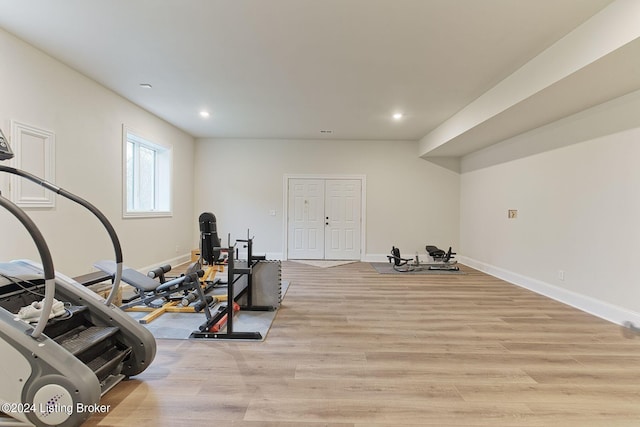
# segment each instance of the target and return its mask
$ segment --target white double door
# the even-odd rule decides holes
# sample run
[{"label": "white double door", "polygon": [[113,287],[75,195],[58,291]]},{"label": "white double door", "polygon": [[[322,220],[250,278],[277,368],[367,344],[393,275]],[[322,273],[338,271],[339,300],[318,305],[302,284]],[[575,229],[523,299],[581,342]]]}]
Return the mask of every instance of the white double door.
[{"label": "white double door", "polygon": [[306,179],[290,178],[288,182],[288,259],[297,259],[360,260],[361,232],[362,181],[358,179]]}]

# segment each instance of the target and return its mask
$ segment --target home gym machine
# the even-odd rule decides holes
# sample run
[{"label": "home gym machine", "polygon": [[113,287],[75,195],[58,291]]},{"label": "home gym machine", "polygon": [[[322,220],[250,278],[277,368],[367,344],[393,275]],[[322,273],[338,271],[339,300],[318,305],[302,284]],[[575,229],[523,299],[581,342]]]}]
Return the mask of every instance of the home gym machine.
[{"label": "home gym machine", "polygon": [[447,252],[435,246],[431,245],[426,245],[425,248],[430,257],[432,262],[427,262],[430,270],[457,271],[460,269],[454,264],[457,264],[457,261],[453,259],[456,254],[455,252],[452,252],[452,247],[449,247]]},{"label": "home gym machine", "polygon": [[[399,248],[392,245],[391,254],[387,256],[388,260],[392,265],[394,270],[400,272],[411,272],[427,270],[452,271],[460,271],[456,261],[452,259],[455,254],[450,247],[447,253],[433,246],[427,246],[428,255],[429,259],[425,262],[420,260],[417,252],[414,259],[408,258],[404,258],[401,256]],[[429,248],[436,248],[433,250],[434,256],[429,252]]]},{"label": "home gym machine", "polygon": [[[205,274],[198,263],[191,263],[184,274],[169,280],[164,275],[172,270],[170,265],[159,266],[145,275],[136,270],[124,267],[122,271],[122,281],[135,289],[136,294],[118,307],[126,311],[136,311],[149,313],[138,321],[142,324],[147,324],[167,312],[173,312],[192,313],[202,311],[208,303],[199,279]],[[94,264],[96,268],[112,277],[115,273],[115,266],[113,261],[101,261]],[[193,295],[193,299],[186,297]],[[209,302],[214,301],[211,297]],[[182,302],[187,298],[186,303]]]},{"label": "home gym machine", "polygon": [[[211,318],[209,307],[221,297],[215,297],[204,295],[220,281],[215,276],[217,271],[222,270],[221,265],[225,264],[219,249],[220,243],[217,232],[215,215],[207,212],[200,215],[199,221],[201,234],[200,255],[199,261],[190,264],[185,274],[167,281],[165,276],[171,269],[171,265],[166,265],[155,268],[146,275],[129,268],[124,268],[122,272],[122,281],[132,286],[136,291],[135,297],[129,299],[119,307],[124,310],[149,312],[138,321],[143,324],[147,324],[166,312],[191,313],[204,311],[208,322]],[[101,261],[93,265],[98,269],[112,277],[115,273],[115,264],[111,261]],[[200,267],[206,267],[205,271]]]},{"label": "home gym machine", "polygon": [[439,262],[448,263],[454,258],[455,252],[452,252],[452,247],[449,247],[448,251],[445,251],[435,246],[431,245],[425,245],[425,249],[434,262]]},{"label": "home gym machine", "polygon": [[[112,226],[99,210],[84,200],[27,172],[1,165],[0,171],[18,175],[79,204],[93,213],[107,229],[116,254],[117,271],[110,295],[106,300],[67,276],[55,271],[51,254],[44,238],[36,225],[21,208],[0,194],[0,205],[13,215],[28,232],[35,244],[41,259],[41,264],[25,260],[0,263],[0,357],[3,362],[0,369],[3,379],[0,389],[0,400],[3,416],[0,416],[0,424],[22,425],[53,426],[79,426],[94,412],[101,410],[100,397],[122,380],[145,370],[155,357],[156,345],[152,334],[111,303],[117,292],[121,276],[122,252],[118,238]],[[14,156],[0,129],[0,160],[7,160]],[[36,317],[32,324],[18,315],[22,306],[35,308]],[[64,302],[64,315],[53,317],[52,310],[55,299]]]},{"label": "home gym machine", "polygon": [[217,231],[217,221],[215,215],[210,212],[204,212],[198,217],[200,233],[200,264],[205,268],[203,277],[200,279],[204,283],[210,283],[215,284],[216,280],[216,272],[224,272],[224,266],[226,262],[226,258],[220,248],[221,244]]},{"label": "home gym machine", "polygon": [[[248,311],[273,311],[280,302],[280,264],[266,261],[266,257],[253,255],[253,241],[248,232],[247,239],[237,240],[232,246],[230,235],[228,237],[228,244],[226,248],[220,247],[214,215],[210,213],[204,213],[199,217],[201,234],[201,254],[209,258],[208,262],[215,262],[215,254],[227,252],[226,264],[227,286],[226,304],[221,304],[217,311],[200,326],[198,331],[194,331],[189,338],[208,339],[232,339],[259,340],[263,338],[261,332],[243,332],[234,330],[234,313],[239,310]],[[272,295],[277,293],[276,301],[267,299],[261,294],[256,294],[256,272],[260,270],[263,265],[267,266],[265,270],[273,280],[268,280],[278,292],[268,292]],[[247,261],[237,260],[237,243],[243,243],[247,251]],[[226,324],[226,332],[220,332],[222,326]],[[269,269],[268,265],[277,265],[276,269]],[[263,302],[267,302],[267,305],[258,305]]]}]

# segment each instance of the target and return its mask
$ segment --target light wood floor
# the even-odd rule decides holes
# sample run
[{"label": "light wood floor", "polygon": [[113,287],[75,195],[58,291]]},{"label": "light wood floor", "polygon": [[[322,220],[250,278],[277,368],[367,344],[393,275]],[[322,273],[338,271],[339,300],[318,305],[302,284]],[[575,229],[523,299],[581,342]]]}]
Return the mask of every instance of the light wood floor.
[{"label": "light wood floor", "polygon": [[291,262],[283,262],[283,278],[292,283],[265,342],[240,342],[160,340],[156,360],[142,375],[120,384],[101,401],[111,407],[106,415],[93,415],[85,426],[262,426],[395,427],[407,425],[443,426],[640,426],[640,339],[624,339],[619,327],[554,301],[467,268],[465,276],[402,276],[380,275],[366,262],[325,269]]}]

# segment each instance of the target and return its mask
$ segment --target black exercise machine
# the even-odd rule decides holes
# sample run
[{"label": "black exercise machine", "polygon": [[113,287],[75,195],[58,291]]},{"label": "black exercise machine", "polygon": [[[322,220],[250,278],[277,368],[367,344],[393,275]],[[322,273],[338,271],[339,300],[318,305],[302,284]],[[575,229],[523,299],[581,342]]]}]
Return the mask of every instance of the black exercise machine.
[{"label": "black exercise machine", "polygon": [[[119,307],[124,310],[150,312],[138,321],[143,324],[147,324],[166,312],[176,312],[191,313],[204,311],[207,319],[212,319],[209,307],[213,302],[213,297],[205,295],[200,279],[204,273],[197,262],[189,265],[185,273],[179,277],[168,280],[165,276],[172,268],[168,265],[160,266],[145,275],[133,269],[125,267],[122,272],[122,281],[130,285],[136,289],[137,294]],[[110,261],[101,261],[93,265],[98,269],[110,275],[114,274],[114,263]]]},{"label": "black exercise machine", "polygon": [[406,258],[402,258],[399,249],[392,245],[391,254],[387,256],[389,262],[393,264],[394,270],[401,272],[406,272],[415,271],[415,266],[413,259]]},{"label": "black exercise machine", "polygon": [[456,253],[452,252],[452,248],[450,246],[447,252],[435,246],[430,245],[426,245],[425,248],[428,254],[432,257],[434,261],[439,262],[443,262],[447,263],[453,258]]},{"label": "black exercise machine", "polygon": [[[254,269],[259,262],[265,260],[265,256],[253,256],[253,239],[248,235],[247,240],[238,240],[232,246],[230,236],[228,236],[228,247],[224,248],[219,246],[219,238],[217,242],[218,246],[215,246],[217,233],[201,233],[201,253],[212,254],[215,261],[215,253],[226,252],[227,288],[227,300],[226,305],[221,305],[216,312],[201,325],[198,331],[193,331],[189,338],[222,339],[236,339],[259,340],[263,338],[260,332],[245,332],[235,331],[233,315],[238,309],[246,311],[274,311],[274,306],[254,305],[254,289],[253,277]],[[235,253],[237,243],[245,243],[244,247],[247,248],[247,259],[244,265],[237,263]],[[216,330],[221,321],[226,321],[226,332],[222,333]],[[204,218],[216,218],[210,212]],[[239,300],[246,303],[240,305]]]},{"label": "black exercise machine", "polygon": [[226,258],[223,254],[220,241],[217,230],[217,223],[215,215],[210,212],[204,212],[199,216],[200,242],[200,262],[203,267],[207,266],[201,279],[202,282],[215,282],[215,273],[224,271],[224,266],[226,262]]},{"label": "black exercise machine", "polygon": [[[200,268],[198,263],[193,263],[189,265],[185,274],[173,279],[167,281],[164,275],[171,270],[171,266],[167,265],[159,267],[151,271],[146,275],[136,270],[129,268],[123,268],[122,273],[122,281],[130,285],[135,288],[137,295],[126,303],[119,307],[124,310],[136,306],[145,305],[154,308],[159,308],[165,303],[170,301],[172,295],[180,293],[185,294],[190,291],[202,291],[201,287],[199,283],[199,279],[204,273]],[[94,264],[96,268],[110,275],[115,275],[115,264],[109,260],[104,261],[100,261]],[[199,295],[201,300],[205,300],[204,293]]]},{"label": "black exercise machine", "polygon": [[408,258],[404,258],[401,256],[399,248],[392,246],[391,254],[387,256],[389,262],[392,263],[394,270],[401,272],[407,272],[427,270],[454,271],[459,271],[459,267],[456,265],[457,261],[452,260],[454,254],[450,246],[448,252],[443,251],[434,246],[427,246],[427,248],[435,248],[434,253],[437,257],[435,257],[426,249],[433,261],[421,262],[418,255],[414,259]]}]

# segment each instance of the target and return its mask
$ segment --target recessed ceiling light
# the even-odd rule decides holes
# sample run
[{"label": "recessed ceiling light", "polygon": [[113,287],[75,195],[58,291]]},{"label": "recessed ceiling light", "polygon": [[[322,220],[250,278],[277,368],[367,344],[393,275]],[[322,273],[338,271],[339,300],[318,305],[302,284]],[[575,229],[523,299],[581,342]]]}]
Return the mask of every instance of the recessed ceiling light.
[{"label": "recessed ceiling light", "polygon": [[148,89],[152,88],[152,85],[148,83],[140,83],[140,87],[145,88],[150,88]]},{"label": "recessed ceiling light", "polygon": [[201,117],[206,118],[210,117],[210,113],[206,111],[202,111],[199,113]]},{"label": "recessed ceiling light", "polygon": [[396,114],[392,114],[394,115],[392,116],[394,120],[400,120],[403,116],[403,114],[401,113],[394,113]]}]

